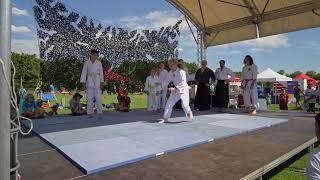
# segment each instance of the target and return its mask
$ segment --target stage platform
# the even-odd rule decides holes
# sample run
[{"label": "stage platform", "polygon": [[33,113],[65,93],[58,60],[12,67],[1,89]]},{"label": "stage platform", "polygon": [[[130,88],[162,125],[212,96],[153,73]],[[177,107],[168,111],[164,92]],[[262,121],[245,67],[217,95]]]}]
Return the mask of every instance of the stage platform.
[{"label": "stage platform", "polygon": [[[234,179],[230,177],[243,177],[253,172],[256,163],[262,164],[269,158],[270,162],[275,159],[270,159],[270,153],[286,152],[300,145],[313,138],[312,134],[313,130],[310,119],[306,120],[304,125],[293,127],[292,131],[296,131],[296,135],[290,138],[291,130],[287,128],[293,124],[299,124],[303,120],[291,120],[287,124],[286,116],[281,113],[260,114],[273,117],[274,118],[229,114],[212,114],[212,112],[203,112],[196,115],[194,122],[185,122],[182,112],[174,113],[178,116],[172,119],[172,123],[164,124],[154,123],[158,116],[153,116],[143,111],[127,113],[108,112],[101,119],[95,118],[65,116],[36,120],[34,130],[40,137],[51,145],[55,150],[42,142],[36,137],[23,138],[20,142],[20,158],[22,162],[21,174],[27,178],[31,176],[33,180],[42,178],[49,179],[68,179],[77,177],[87,179],[169,179],[204,179],[212,173],[218,179]],[[85,175],[72,166],[66,159],[70,160],[86,173],[96,173],[92,175]],[[300,138],[294,139],[298,135],[307,136],[302,143]],[[99,171],[116,167],[126,165],[126,166],[100,172]],[[258,152],[264,151],[266,150],[264,155],[256,156]],[[288,142],[280,142],[283,138],[287,138]],[[273,140],[269,138],[262,139],[260,138],[273,136]],[[181,172],[192,175],[188,177]],[[64,155],[65,159],[56,150]],[[282,133],[277,131],[282,128]],[[274,149],[270,149],[270,143]],[[158,157],[156,157],[165,153],[169,153]],[[239,172],[234,175],[233,171]],[[274,133],[281,136],[276,137]],[[63,170],[58,170],[59,166]],[[54,170],[59,171],[54,174]]]}]

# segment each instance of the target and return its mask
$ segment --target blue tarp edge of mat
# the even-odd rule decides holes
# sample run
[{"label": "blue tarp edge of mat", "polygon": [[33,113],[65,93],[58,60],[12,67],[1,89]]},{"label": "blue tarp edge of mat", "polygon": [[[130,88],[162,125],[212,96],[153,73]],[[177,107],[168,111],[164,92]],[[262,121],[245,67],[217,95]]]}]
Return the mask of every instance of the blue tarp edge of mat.
[{"label": "blue tarp edge of mat", "polygon": [[122,166],[127,165],[138,162],[139,161],[156,157],[156,154],[150,154],[152,155],[148,155],[133,159],[129,160],[114,164],[107,166],[102,167],[92,170],[87,171],[87,174],[92,174],[97,173],[104,170],[108,170]]}]

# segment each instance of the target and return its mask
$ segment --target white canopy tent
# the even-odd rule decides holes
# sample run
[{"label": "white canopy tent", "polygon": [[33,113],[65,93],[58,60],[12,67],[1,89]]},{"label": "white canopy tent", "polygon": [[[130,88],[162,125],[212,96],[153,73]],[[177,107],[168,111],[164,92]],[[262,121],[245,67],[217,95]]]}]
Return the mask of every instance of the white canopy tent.
[{"label": "white canopy tent", "polygon": [[264,71],[258,74],[258,76],[257,80],[260,82],[281,82],[292,81],[292,78],[290,78],[286,76],[280,74],[276,72],[269,68]]},{"label": "white canopy tent", "polygon": [[320,27],[320,0],[166,0],[170,3],[183,14],[185,15],[186,19],[190,20],[197,29],[197,39],[192,31],[191,31],[198,46],[198,61],[206,58],[206,48],[212,46],[235,42],[285,33],[311,28]]},{"label": "white canopy tent", "polygon": [[203,34],[204,47],[206,48],[212,46],[240,41],[284,33],[305,29],[319,27],[320,25],[320,0],[166,0],[170,3],[184,14]]}]

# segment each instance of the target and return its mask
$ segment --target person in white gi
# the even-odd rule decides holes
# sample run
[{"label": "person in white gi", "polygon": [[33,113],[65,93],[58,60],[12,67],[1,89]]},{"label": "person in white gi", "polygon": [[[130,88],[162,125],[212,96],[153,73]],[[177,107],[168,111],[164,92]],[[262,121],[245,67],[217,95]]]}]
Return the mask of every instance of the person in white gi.
[{"label": "person in white gi", "polygon": [[310,86],[312,85],[308,85],[306,90],[305,91],[305,101],[304,103],[306,108],[307,106],[307,112],[310,112],[315,113],[315,106],[317,99],[316,92],[317,91]]},{"label": "person in white gi", "polygon": [[241,73],[241,86],[243,89],[244,106],[248,109],[252,109],[252,110],[251,114],[255,115],[256,114],[256,110],[258,107],[258,102],[257,83],[257,79],[258,69],[256,65],[255,65],[251,56],[249,55],[247,55],[244,60],[244,66]]},{"label": "person in white gi", "polygon": [[[309,160],[307,166],[307,179],[310,180],[319,180],[320,178],[320,151],[316,151],[312,153],[310,153],[309,158]],[[315,117],[315,134],[319,142],[320,138],[320,114],[317,114]]]},{"label": "person in white gi", "polygon": [[93,108],[93,102],[95,98],[97,108],[97,112],[98,114],[102,114],[102,101],[101,82],[104,82],[104,78],[102,65],[100,61],[97,60],[99,53],[95,50],[91,50],[90,57],[90,59],[86,61],[85,62],[83,67],[81,76],[80,81],[83,85],[87,92],[87,101],[88,99],[87,106],[87,114],[90,114],[89,115],[94,113]]},{"label": "person in white gi", "polygon": [[159,97],[159,105],[160,109],[164,109],[166,104],[167,98],[168,84],[166,84],[166,80],[165,82],[168,72],[165,68],[165,66],[162,62],[159,66],[160,70],[159,79],[160,80],[162,89],[160,94]]},{"label": "person in white gi", "polygon": [[168,63],[171,70],[167,76],[166,83],[173,82],[173,83],[175,87],[172,87],[168,88],[169,93],[170,91],[170,96],[166,104],[163,117],[164,118],[160,119],[159,123],[163,123],[168,122],[168,118],[172,117],[171,116],[172,110],[174,105],[181,99],[181,101],[182,107],[187,117],[190,121],[193,120],[193,114],[189,105],[189,87],[187,83],[186,75],[186,71],[182,70],[183,69],[178,68],[178,61],[174,59],[168,61]]},{"label": "person in white gi", "polygon": [[147,110],[150,111],[156,112],[157,111],[159,106],[158,101],[161,89],[161,85],[159,79],[156,75],[156,70],[154,69],[152,69],[150,73],[150,76],[147,77],[144,90],[147,93],[148,97],[147,101],[148,106]]}]

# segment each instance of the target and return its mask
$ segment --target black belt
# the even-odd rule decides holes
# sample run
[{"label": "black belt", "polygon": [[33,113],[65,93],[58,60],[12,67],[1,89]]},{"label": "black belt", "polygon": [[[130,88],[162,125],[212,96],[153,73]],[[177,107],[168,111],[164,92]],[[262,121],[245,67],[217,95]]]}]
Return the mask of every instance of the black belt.
[{"label": "black belt", "polygon": [[245,84],[244,88],[246,88],[249,81],[253,81],[253,79],[245,79],[244,82],[245,80]]}]

